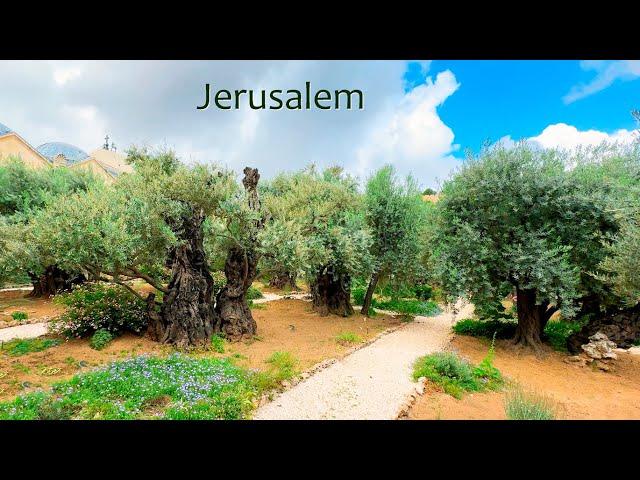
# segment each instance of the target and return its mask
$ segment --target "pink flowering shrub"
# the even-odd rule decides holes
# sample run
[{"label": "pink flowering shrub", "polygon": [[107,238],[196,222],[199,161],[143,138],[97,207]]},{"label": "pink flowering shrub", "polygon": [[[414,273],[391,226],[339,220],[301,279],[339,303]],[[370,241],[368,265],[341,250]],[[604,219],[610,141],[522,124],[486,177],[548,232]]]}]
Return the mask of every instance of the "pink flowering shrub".
[{"label": "pink flowering shrub", "polygon": [[75,287],[71,292],[57,296],[54,301],[66,307],[66,311],[52,322],[50,327],[53,332],[61,334],[67,337],[85,337],[93,335],[98,329],[103,329],[115,336],[127,332],[142,333],[147,324],[147,316],[145,303],[121,286],[101,283],[90,283]]}]

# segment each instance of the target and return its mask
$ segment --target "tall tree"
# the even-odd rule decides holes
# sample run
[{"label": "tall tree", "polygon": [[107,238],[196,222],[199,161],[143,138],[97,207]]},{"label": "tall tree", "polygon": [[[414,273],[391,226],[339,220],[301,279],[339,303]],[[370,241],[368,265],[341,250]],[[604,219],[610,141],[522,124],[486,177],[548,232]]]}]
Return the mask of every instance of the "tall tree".
[{"label": "tall tree", "polygon": [[3,247],[0,251],[0,282],[28,277],[34,286],[30,296],[50,296],[70,288],[73,284],[83,281],[83,276],[76,272],[63,270],[25,240],[24,229],[30,215],[62,197],[81,191],[85,191],[100,181],[88,172],[61,168],[30,169],[20,159],[11,157],[0,164],[0,236],[3,240]]},{"label": "tall tree", "polygon": [[454,295],[466,293],[472,300],[501,299],[506,287],[514,289],[517,296],[518,325],[514,341],[538,349],[546,324],[553,313],[561,308],[568,317],[575,312],[575,300],[583,295],[585,274],[595,269],[604,255],[600,235],[616,230],[616,223],[601,194],[593,192],[570,170],[567,155],[559,151],[535,149],[525,144],[520,144],[510,150],[500,145],[486,149],[477,157],[469,158],[445,185],[438,205],[438,239],[435,251],[444,285]]},{"label": "tall tree", "polygon": [[[373,263],[370,252],[371,234],[366,224],[362,209],[362,199],[354,179],[342,173],[341,169],[334,167],[321,173],[312,167],[293,174],[283,174],[275,179],[272,193],[264,198],[269,216],[279,223],[270,223],[281,228],[290,227],[290,237],[301,243],[294,249],[301,254],[302,269],[309,282],[313,299],[313,308],[323,315],[331,313],[347,317],[354,313],[350,303],[351,279],[356,275],[369,275]],[[265,235],[270,234],[267,227]]]},{"label": "tall tree", "polygon": [[374,267],[363,302],[361,313],[368,315],[374,291],[380,279],[387,277],[410,280],[416,277],[421,267],[420,261],[422,233],[425,223],[427,207],[414,179],[408,176],[403,184],[397,177],[394,169],[390,164],[378,170],[367,182],[364,200],[367,223],[371,229],[373,242],[371,248],[371,254],[374,259]]}]

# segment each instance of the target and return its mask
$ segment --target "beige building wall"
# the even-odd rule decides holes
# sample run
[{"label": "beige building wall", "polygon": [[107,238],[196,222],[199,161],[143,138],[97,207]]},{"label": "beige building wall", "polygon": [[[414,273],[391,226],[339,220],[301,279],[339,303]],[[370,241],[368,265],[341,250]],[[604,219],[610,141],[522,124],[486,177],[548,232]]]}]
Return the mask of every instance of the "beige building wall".
[{"label": "beige building wall", "polygon": [[89,171],[98,177],[103,179],[107,183],[111,183],[115,181],[114,177],[101,166],[94,158],[90,157],[90,158],[81,162],[74,164],[68,168],[81,170],[80,169]]},{"label": "beige building wall", "polygon": [[13,132],[0,137],[0,161],[7,159],[10,156],[19,156],[26,165],[35,168],[40,168],[51,167],[51,164],[41,155],[20,137]]}]

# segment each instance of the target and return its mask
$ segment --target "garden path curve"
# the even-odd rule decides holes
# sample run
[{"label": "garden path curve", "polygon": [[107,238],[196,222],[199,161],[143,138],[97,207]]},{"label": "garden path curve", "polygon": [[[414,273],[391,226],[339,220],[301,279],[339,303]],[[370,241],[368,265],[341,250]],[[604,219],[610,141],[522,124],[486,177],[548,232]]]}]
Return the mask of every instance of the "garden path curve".
[{"label": "garden path curve", "polygon": [[415,391],[416,385],[411,378],[412,366],[416,359],[423,355],[444,350],[452,335],[451,327],[456,320],[472,315],[473,306],[469,304],[458,304],[455,311],[446,311],[439,315],[431,317],[417,316],[414,321],[399,329],[382,337],[373,343],[347,356],[283,393],[256,411],[254,418],[259,420],[282,419],[395,419],[411,393]]}]

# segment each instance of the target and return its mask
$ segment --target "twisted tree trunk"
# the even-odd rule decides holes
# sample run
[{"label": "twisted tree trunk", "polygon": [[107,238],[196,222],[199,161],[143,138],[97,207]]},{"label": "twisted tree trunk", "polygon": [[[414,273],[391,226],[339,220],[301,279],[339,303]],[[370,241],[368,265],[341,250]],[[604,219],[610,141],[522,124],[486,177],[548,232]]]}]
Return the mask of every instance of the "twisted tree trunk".
[{"label": "twisted tree trunk", "polygon": [[330,314],[334,314],[345,317],[352,315],[354,312],[350,302],[351,290],[351,282],[348,275],[335,275],[327,269],[322,269],[313,282],[312,281],[311,288],[313,309],[323,316]]},{"label": "twisted tree trunk", "polygon": [[148,335],[162,343],[173,344],[179,347],[197,346],[208,343],[213,332],[217,316],[212,304],[213,280],[206,263],[203,241],[203,223],[206,216],[201,212],[192,212],[191,215],[183,217],[177,236],[183,242],[176,247],[171,256],[172,277],[163,299],[159,314],[155,310],[155,295],[147,299],[149,314],[149,322]]},{"label": "twisted tree trunk", "polygon": [[517,287],[516,291],[517,301],[518,324],[515,332],[514,343],[524,346],[532,347],[536,350],[540,349],[542,345],[542,340],[545,327],[551,316],[557,311],[557,307],[550,307],[546,300],[536,305],[536,291],[532,289],[522,289]]},{"label": "twisted tree trunk", "polygon": [[86,277],[81,273],[72,275],[61,269],[57,265],[47,266],[42,274],[39,275],[29,274],[33,285],[33,289],[29,295],[31,297],[50,297],[62,292],[71,290],[73,285],[80,284],[86,281]]},{"label": "twisted tree trunk", "polygon": [[293,290],[298,290],[298,287],[296,283],[296,276],[294,273],[286,272],[281,272],[272,276],[269,281],[269,286],[273,288],[282,289],[288,286]]},{"label": "twisted tree trunk", "polygon": [[[227,280],[226,284],[218,295],[216,303],[216,311],[219,317],[216,326],[216,330],[224,333],[227,339],[233,341],[253,337],[257,331],[257,326],[247,302],[246,297],[247,291],[256,277],[259,257],[257,252],[258,242],[257,238],[259,229],[263,227],[263,219],[256,220],[249,233],[246,247],[237,245],[229,250],[225,264],[225,276]],[[257,186],[260,176],[257,169],[246,167],[244,171],[243,183],[247,196],[249,208],[256,212],[260,212],[260,203],[257,190]]]}]

